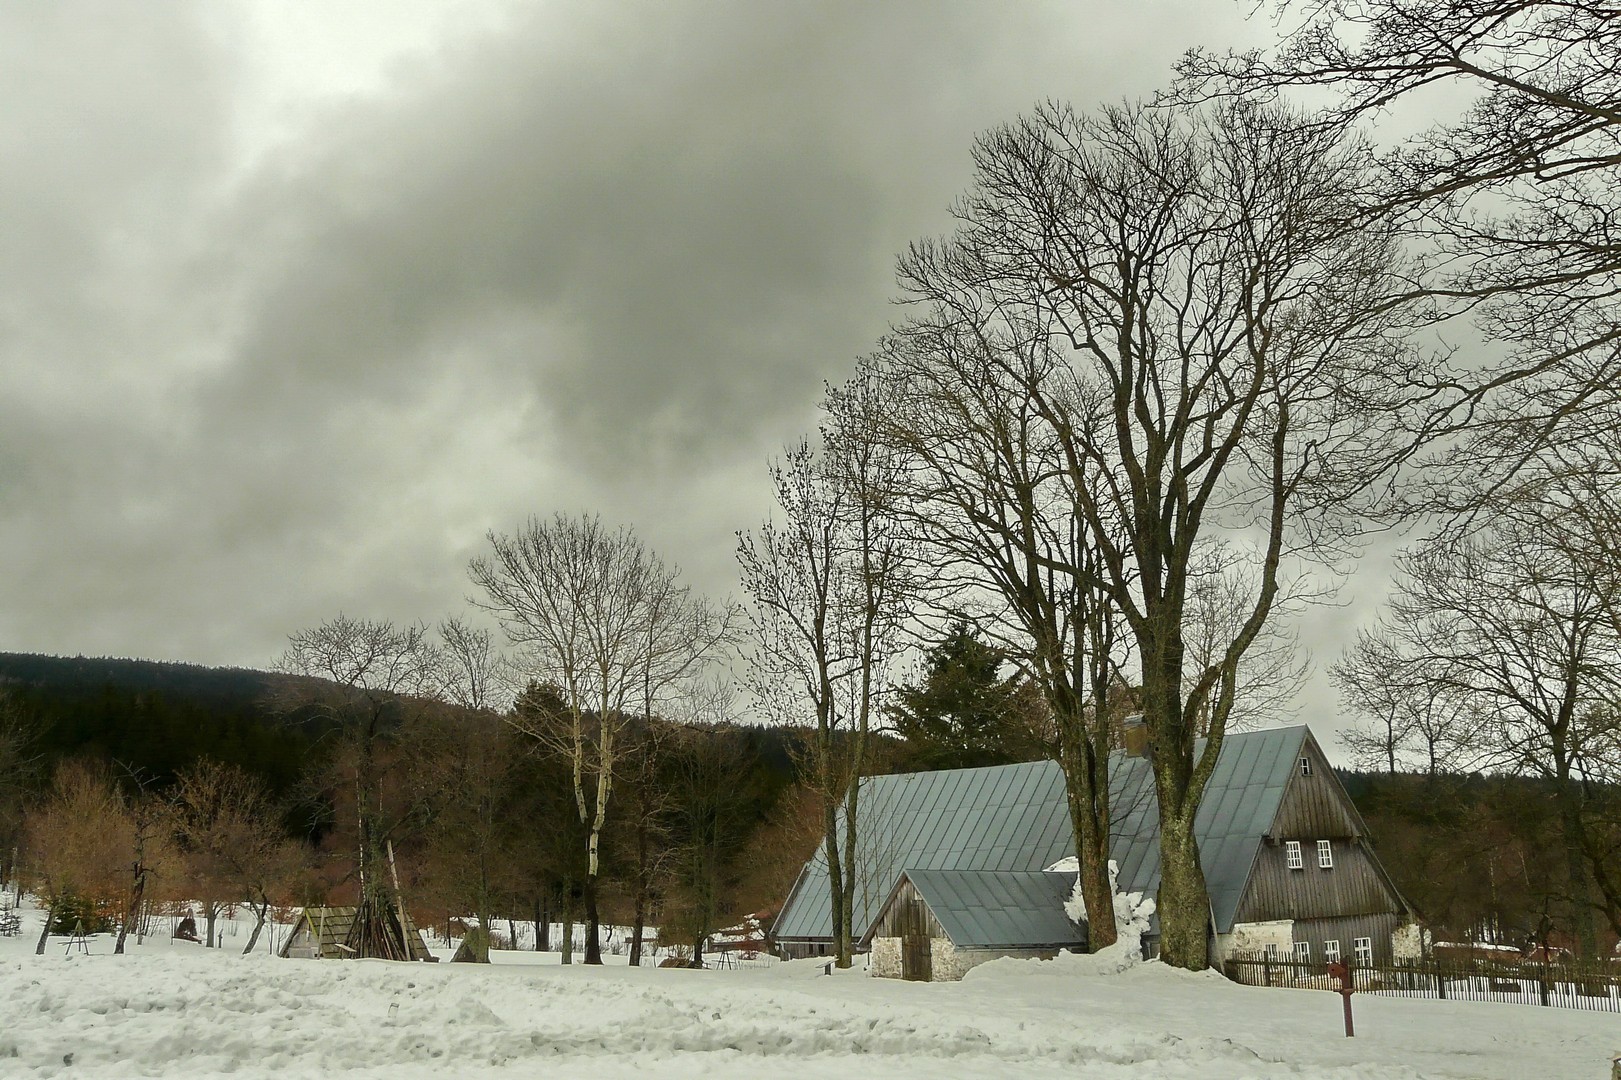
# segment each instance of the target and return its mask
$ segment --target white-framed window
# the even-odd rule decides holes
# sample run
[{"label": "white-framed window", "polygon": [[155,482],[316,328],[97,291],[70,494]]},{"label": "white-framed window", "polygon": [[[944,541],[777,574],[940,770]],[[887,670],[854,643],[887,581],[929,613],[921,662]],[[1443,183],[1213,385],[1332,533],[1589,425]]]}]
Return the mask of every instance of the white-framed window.
[{"label": "white-framed window", "polygon": [[1313,772],[1312,762],[1309,756],[1302,756],[1299,760],[1301,776],[1311,776]]},{"label": "white-framed window", "polygon": [[1280,945],[1276,942],[1266,942],[1264,949],[1265,957],[1269,960],[1277,960],[1280,956]]},{"label": "white-framed window", "polygon": [[1318,864],[1321,869],[1331,869],[1333,865],[1333,859],[1331,841],[1321,838],[1317,843],[1317,852]]},{"label": "white-framed window", "polygon": [[1293,943],[1293,958],[1296,962],[1309,963],[1311,958],[1310,942],[1299,941]]},{"label": "white-framed window", "polygon": [[1304,869],[1303,857],[1300,841],[1285,841],[1285,849],[1288,868],[1292,870]]},{"label": "white-framed window", "polygon": [[1338,939],[1329,939],[1324,942],[1324,957],[1326,962],[1331,963],[1337,962],[1341,959],[1340,946]]},{"label": "white-framed window", "polygon": [[1358,966],[1371,966],[1373,961],[1371,937],[1356,937],[1354,941],[1355,960]]}]

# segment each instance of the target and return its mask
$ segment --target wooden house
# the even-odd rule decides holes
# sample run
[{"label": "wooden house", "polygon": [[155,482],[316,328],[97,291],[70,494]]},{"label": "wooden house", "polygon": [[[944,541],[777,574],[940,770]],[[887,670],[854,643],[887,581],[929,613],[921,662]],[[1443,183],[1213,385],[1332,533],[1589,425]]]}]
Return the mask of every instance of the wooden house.
[{"label": "wooden house", "polygon": [[[353,940],[358,909],[353,906],[307,907],[300,914],[278,955],[289,958],[352,959],[359,955]],[[428,950],[418,930],[412,923],[408,913],[402,912],[405,940],[410,952],[410,960],[432,962],[437,959]]]},{"label": "wooden house", "polygon": [[1065,914],[1064,903],[1072,892],[1077,875],[1072,872],[905,870],[861,942],[870,953],[869,969],[873,975],[919,981],[955,981],[976,965],[998,958],[1051,958],[1060,951],[1084,949],[1086,933]]},{"label": "wooden house", "polygon": [[[1306,726],[1229,734],[1194,822],[1211,904],[1209,948],[1213,964],[1233,954],[1260,953],[1315,962],[1353,956],[1368,964],[1416,954],[1419,939],[1409,906],[1397,891],[1369,845],[1366,827]],[[969,945],[954,940],[943,910],[976,902],[964,891],[948,902],[931,872],[950,872],[961,887],[971,874],[990,874],[982,883],[1013,882],[1011,875],[1039,874],[1074,854],[1063,775],[1055,762],[1037,762],[1006,766],[866,778],[860,791],[853,937],[866,943],[881,974],[898,965],[878,959],[904,947],[905,934],[874,933],[881,915],[912,898],[899,890],[903,872],[923,903],[907,919],[928,911],[952,948],[1036,949],[1035,941]],[[1112,855],[1121,892],[1154,896],[1159,886],[1158,811],[1150,762],[1143,755],[1118,752],[1111,758]],[[824,955],[832,949],[827,872],[820,850],[803,868],[774,926],[774,935],[785,956]],[[1010,926],[1043,918],[1056,927],[1063,900],[1029,888],[1002,898],[998,920]],[[1145,954],[1157,953],[1159,923],[1154,919],[1144,940]],[[936,898],[916,888],[923,879],[935,882]],[[1043,942],[1041,949],[1069,947],[1059,942]],[[1009,905],[1031,909],[1016,918]]]}]

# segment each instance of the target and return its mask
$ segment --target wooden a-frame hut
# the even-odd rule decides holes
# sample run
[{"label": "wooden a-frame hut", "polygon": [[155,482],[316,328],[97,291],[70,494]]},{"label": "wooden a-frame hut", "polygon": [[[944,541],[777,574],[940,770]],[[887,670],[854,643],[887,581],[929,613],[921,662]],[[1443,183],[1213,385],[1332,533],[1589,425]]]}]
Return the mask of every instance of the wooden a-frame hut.
[{"label": "wooden a-frame hut", "polygon": [[[357,936],[361,928],[357,918],[358,908],[351,906],[307,907],[301,913],[279,955],[291,958],[354,959],[363,954]],[[437,959],[428,950],[419,932],[402,908],[397,918],[403,919],[403,938],[411,961],[433,962]],[[393,958],[407,959],[404,955]]]}]

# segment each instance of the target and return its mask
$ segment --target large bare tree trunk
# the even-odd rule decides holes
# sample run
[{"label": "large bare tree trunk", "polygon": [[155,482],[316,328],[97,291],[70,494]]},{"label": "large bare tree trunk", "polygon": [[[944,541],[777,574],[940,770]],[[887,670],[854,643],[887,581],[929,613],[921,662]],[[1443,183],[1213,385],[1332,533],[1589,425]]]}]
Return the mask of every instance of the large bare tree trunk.
[{"label": "large bare tree trunk", "polygon": [[852,776],[844,804],[845,835],[842,854],[844,865],[841,883],[839,930],[837,963],[840,968],[849,968],[853,962],[854,933],[853,914],[853,901],[857,883],[857,807],[859,795],[859,776]]},{"label": "large bare tree trunk", "polygon": [[1209,966],[1209,899],[1193,827],[1195,808],[1169,813],[1162,799],[1160,832],[1161,879],[1157,901],[1161,929],[1160,956],[1168,964],[1189,970],[1200,970]]},{"label": "large bare tree trunk", "polygon": [[824,808],[824,851],[829,870],[830,900],[830,909],[832,917],[832,934],[835,956],[840,967],[849,967],[848,953],[850,933],[843,901],[846,893],[837,832],[839,803],[828,799]]},{"label": "large bare tree trunk", "polygon": [[1078,865],[1078,882],[1088,920],[1087,948],[1094,953],[1116,942],[1117,932],[1113,916],[1113,890],[1109,875],[1110,843],[1107,755],[1092,754],[1084,740],[1085,720],[1073,718],[1060,720],[1060,764],[1066,780],[1066,795]]}]

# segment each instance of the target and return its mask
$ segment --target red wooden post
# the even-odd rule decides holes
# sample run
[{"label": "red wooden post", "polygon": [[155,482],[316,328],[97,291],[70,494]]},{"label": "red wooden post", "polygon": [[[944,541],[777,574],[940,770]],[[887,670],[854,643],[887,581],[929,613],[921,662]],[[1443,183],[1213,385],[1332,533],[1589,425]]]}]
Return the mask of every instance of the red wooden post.
[{"label": "red wooden post", "polygon": [[1350,965],[1346,960],[1331,962],[1327,969],[1329,974],[1338,980],[1340,984],[1339,992],[1342,997],[1346,1038],[1354,1037],[1354,1029],[1351,1000],[1354,987]]}]

